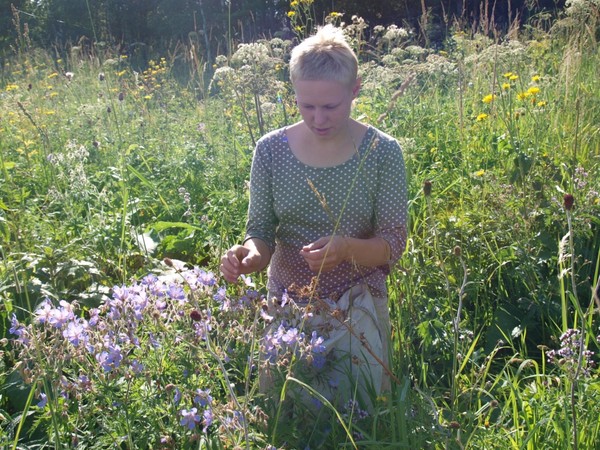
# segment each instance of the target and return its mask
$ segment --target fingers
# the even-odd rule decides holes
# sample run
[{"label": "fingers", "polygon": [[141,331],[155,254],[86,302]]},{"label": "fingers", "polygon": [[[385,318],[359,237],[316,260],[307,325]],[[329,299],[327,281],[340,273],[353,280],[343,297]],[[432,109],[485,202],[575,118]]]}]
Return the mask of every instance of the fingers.
[{"label": "fingers", "polygon": [[248,253],[248,249],[238,245],[236,245],[226,252],[221,259],[220,270],[226,281],[232,283],[236,282],[239,277],[243,272],[242,269],[243,265],[242,262]]},{"label": "fingers", "polygon": [[323,273],[331,270],[337,266],[339,262],[338,262],[333,248],[326,244],[323,244],[323,239],[314,242],[303,247],[300,253],[308,265],[311,271],[316,272],[322,271]]},{"label": "fingers", "polygon": [[300,253],[303,257],[313,272],[327,272],[334,269],[346,259],[346,243],[343,237],[337,236],[332,237],[323,237],[303,247]]}]

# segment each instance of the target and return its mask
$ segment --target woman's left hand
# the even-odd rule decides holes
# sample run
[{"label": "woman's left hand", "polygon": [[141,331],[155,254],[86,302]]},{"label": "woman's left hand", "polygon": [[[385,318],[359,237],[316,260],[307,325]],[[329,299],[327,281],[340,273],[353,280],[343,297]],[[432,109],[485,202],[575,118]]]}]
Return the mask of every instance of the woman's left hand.
[{"label": "woman's left hand", "polygon": [[301,250],[300,253],[308,264],[310,269],[314,272],[327,272],[333,270],[341,263],[348,259],[349,253],[349,244],[346,238],[339,236],[321,237],[316,241],[304,246]]}]

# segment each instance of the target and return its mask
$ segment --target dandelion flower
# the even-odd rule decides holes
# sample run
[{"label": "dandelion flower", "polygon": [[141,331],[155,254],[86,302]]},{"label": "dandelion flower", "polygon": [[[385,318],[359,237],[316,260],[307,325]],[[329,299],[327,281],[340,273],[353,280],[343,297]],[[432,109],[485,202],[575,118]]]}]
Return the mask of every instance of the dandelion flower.
[{"label": "dandelion flower", "polygon": [[488,118],[488,114],[484,113],[480,113],[476,118],[476,121],[479,122],[486,120]]},{"label": "dandelion flower", "polygon": [[531,82],[539,82],[541,78],[539,75],[534,75],[531,80],[533,81]]},{"label": "dandelion flower", "polygon": [[485,96],[484,96],[482,100],[482,102],[487,104],[492,102],[494,101],[496,97],[495,94],[489,94]]},{"label": "dandelion flower", "polygon": [[536,86],[532,86],[534,87],[530,87],[527,92],[528,92],[533,95],[538,94],[540,92],[540,88]]},{"label": "dandelion flower", "polygon": [[287,14],[288,17],[291,18],[295,16],[296,14],[296,12],[294,11],[289,11]]},{"label": "dandelion flower", "polygon": [[502,87],[503,90],[509,90],[511,87],[510,83],[503,83],[501,87]]}]

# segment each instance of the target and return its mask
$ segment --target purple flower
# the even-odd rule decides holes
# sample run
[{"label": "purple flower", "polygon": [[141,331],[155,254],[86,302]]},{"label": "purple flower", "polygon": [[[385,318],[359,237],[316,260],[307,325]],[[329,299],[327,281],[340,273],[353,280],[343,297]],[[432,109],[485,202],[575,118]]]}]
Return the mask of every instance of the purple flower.
[{"label": "purple flower", "polygon": [[40,393],[40,398],[39,396],[40,401],[36,404],[39,408],[43,408],[46,406],[47,402],[47,396],[44,392]]},{"label": "purple flower", "polygon": [[152,286],[157,283],[158,279],[154,274],[149,274],[144,277],[143,277],[141,281],[142,285],[147,286]]},{"label": "purple flower", "polygon": [[180,301],[181,302],[185,302],[186,300],[186,296],[184,291],[182,287],[178,285],[173,284],[169,286],[167,290],[167,294],[171,299]]},{"label": "purple flower", "polygon": [[213,272],[207,272],[203,270],[199,269],[198,268],[197,273],[199,282],[205,286],[210,287],[214,286],[216,283],[216,277]]},{"label": "purple flower", "polygon": [[180,412],[181,417],[180,424],[183,426],[187,426],[191,431],[195,428],[197,423],[199,423],[201,419],[197,412],[197,408],[193,407],[189,410],[183,409]]},{"label": "purple flower", "polygon": [[205,409],[203,413],[203,418],[202,422],[203,426],[203,431],[205,434],[209,426],[213,423],[214,419],[214,415],[212,409],[208,408],[210,409]]},{"label": "purple flower", "polygon": [[219,287],[216,294],[214,294],[213,299],[218,302],[221,303],[223,303],[226,299],[226,288],[222,286],[223,287]]},{"label": "purple flower", "polygon": [[61,307],[52,309],[49,316],[48,321],[49,324],[56,328],[61,328],[70,321],[74,319],[73,306],[64,300],[60,302]]},{"label": "purple flower", "polygon": [[122,286],[114,286],[113,289],[113,299],[117,300],[121,302],[126,302],[128,299],[130,293],[130,289],[126,286],[124,285]]},{"label": "purple flower", "polygon": [[11,317],[11,327],[9,330],[10,333],[18,336],[17,341],[21,342],[22,344],[27,345],[30,341],[29,336],[28,338],[27,328],[20,324],[14,312]]},{"label": "purple flower", "polygon": [[194,398],[194,403],[198,404],[201,408],[202,407],[210,406],[213,400],[212,396],[210,394],[210,390],[208,389],[205,390],[201,389],[197,389],[196,394]]},{"label": "purple flower", "polygon": [[134,373],[139,375],[139,374],[143,372],[144,368],[144,366],[141,362],[136,359],[131,362],[131,368]]},{"label": "purple flower", "polygon": [[160,342],[159,341],[155,336],[154,333],[150,332],[149,335],[149,339],[150,343],[153,348],[160,348],[161,346]]},{"label": "purple flower", "polygon": [[303,333],[300,333],[297,328],[294,327],[289,329],[282,335],[281,340],[290,346],[291,346],[295,345],[298,341],[298,339],[303,337]]},{"label": "purple flower", "polygon": [[175,388],[174,392],[174,396],[173,400],[176,405],[181,401],[182,395],[180,390],[178,389],[180,388]]},{"label": "purple flower", "polygon": [[69,341],[72,345],[77,346],[79,345],[80,341],[86,343],[88,340],[88,336],[86,332],[87,322],[83,319],[78,319],[68,323],[66,328],[63,332],[63,337]]},{"label": "purple flower", "polygon": [[51,318],[53,309],[53,305],[47,297],[35,311],[36,321],[37,323],[42,324],[46,323]]},{"label": "purple flower", "polygon": [[89,316],[88,325],[92,327],[94,327],[97,325],[100,318],[99,315],[100,310],[96,308],[92,308],[89,312]]},{"label": "purple flower", "polygon": [[96,359],[106,373],[119,367],[121,362],[123,358],[120,347],[117,345],[107,350],[109,351],[103,351],[96,355]]}]

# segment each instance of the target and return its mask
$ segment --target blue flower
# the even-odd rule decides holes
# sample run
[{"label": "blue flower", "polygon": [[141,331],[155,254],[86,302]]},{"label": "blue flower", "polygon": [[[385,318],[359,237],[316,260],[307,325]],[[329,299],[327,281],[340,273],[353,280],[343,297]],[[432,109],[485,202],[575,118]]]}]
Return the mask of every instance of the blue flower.
[{"label": "blue flower", "polygon": [[181,401],[182,395],[180,390],[178,389],[180,388],[175,388],[174,392],[174,396],[173,400],[176,405]]},{"label": "blue flower", "polygon": [[114,369],[118,368],[123,358],[120,347],[117,345],[107,350],[109,351],[103,351],[96,355],[96,359],[101,366],[105,372],[109,372]]},{"label": "blue flower", "polygon": [[197,413],[198,409],[194,407],[189,410],[183,409],[179,412],[182,417],[180,421],[180,425],[187,426],[191,431],[195,428],[197,423],[199,423],[201,419]]},{"label": "blue flower", "polygon": [[181,302],[185,302],[186,300],[186,296],[184,291],[182,287],[178,285],[173,284],[169,286],[167,290],[167,294],[171,299],[180,301]]},{"label": "blue flower", "polygon": [[202,424],[203,422],[203,431],[205,434],[209,426],[213,423],[214,419],[213,411],[210,408],[203,411],[203,419]]},{"label": "blue flower", "polygon": [[202,407],[210,406],[213,400],[212,396],[210,394],[210,390],[208,389],[205,390],[201,389],[197,389],[196,391],[196,395],[194,398],[194,403],[198,404],[201,408]]},{"label": "blue flower", "polygon": [[40,393],[40,400],[37,404],[37,405],[39,408],[43,408],[46,406],[47,402],[47,396],[44,392]]},{"label": "blue flower", "polygon": [[87,343],[88,339],[88,336],[86,332],[87,322],[83,319],[77,319],[79,320],[72,321],[68,323],[66,328],[63,332],[63,337],[75,346],[78,346],[80,342]]},{"label": "blue flower", "polygon": [[30,341],[29,336],[28,338],[27,328],[22,325],[18,320],[14,312],[11,317],[11,327],[9,330],[10,333],[18,336],[17,341],[21,342],[22,344],[27,345]]}]

